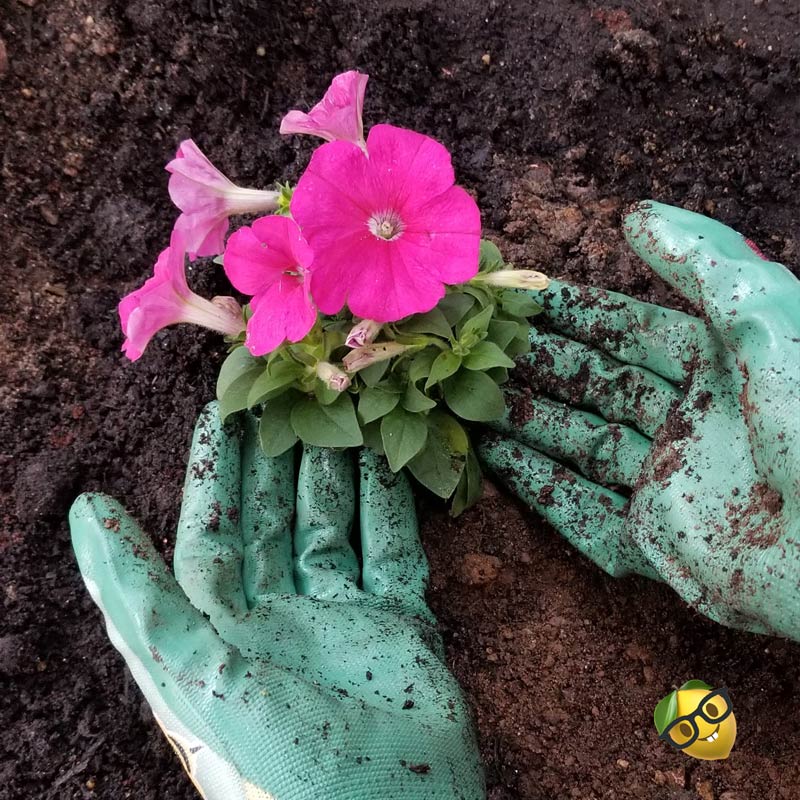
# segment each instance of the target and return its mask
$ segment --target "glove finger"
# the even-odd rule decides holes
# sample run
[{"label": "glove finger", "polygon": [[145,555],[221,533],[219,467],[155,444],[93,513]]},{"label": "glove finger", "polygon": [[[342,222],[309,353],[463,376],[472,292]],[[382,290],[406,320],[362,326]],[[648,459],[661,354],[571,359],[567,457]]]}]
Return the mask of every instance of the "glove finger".
[{"label": "glove finger", "polygon": [[608,421],[633,426],[650,438],[665,421],[672,406],[682,395],[679,389],[667,380],[644,368],[625,365],[595,349],[569,339],[530,328],[531,352],[520,359],[527,368],[523,371],[533,389],[541,389],[561,401],[576,406],[583,406],[600,414]]},{"label": "glove finger", "polygon": [[589,481],[547,457],[518,442],[491,434],[482,434],[477,443],[478,453],[483,462],[517,496],[537,511],[577,549],[612,576],[618,577],[632,572],[654,578],[658,576],[644,558],[640,550],[629,540],[625,531],[625,497]]},{"label": "glove finger", "polygon": [[191,605],[151,543],[136,523],[115,500],[105,495],[80,495],[72,506],[69,517],[72,541],[82,576],[93,599],[104,615],[110,639],[124,657],[156,715],[163,720],[177,712],[191,728],[184,700],[194,684],[186,676],[216,674],[218,665],[229,663],[240,656],[222,641],[202,614]]},{"label": "glove finger", "polygon": [[693,212],[653,201],[645,201],[637,205],[624,221],[625,235],[632,249],[660,276],[690,300],[703,307],[722,331],[733,328],[751,313],[768,318],[775,315],[774,299],[797,293],[796,280],[786,268],[777,263],[764,260],[741,234],[717,221]]},{"label": "glove finger", "polygon": [[705,348],[707,338],[706,325],[702,320],[687,314],[636,300],[622,294],[552,280],[548,289],[531,295],[543,308],[543,315],[558,334],[594,346],[623,363],[644,367],[672,382],[679,383],[686,379],[692,355]]},{"label": "glove finger", "polygon": [[396,599],[428,618],[433,619],[425,601],[429,575],[428,562],[420,541],[413,494],[405,473],[392,473],[385,458],[369,448],[362,448],[359,457],[360,479],[360,520],[363,563],[362,578],[364,590],[374,595]]},{"label": "glove finger", "polygon": [[248,609],[242,581],[243,543],[240,528],[240,453],[238,424],[222,425],[217,402],[205,406],[198,419],[191,446],[174,554],[174,571],[179,584],[194,606],[209,616],[217,628],[232,616],[244,614]]},{"label": "glove finger", "polygon": [[607,423],[602,417],[543,398],[533,398],[519,391],[506,390],[506,412],[502,419],[489,424],[493,430],[508,435],[527,446],[559,460],[567,460],[577,467],[589,479],[607,484],[617,484],[628,487],[634,487],[652,442],[630,427],[614,423]]},{"label": "glove finger", "polygon": [[241,527],[244,545],[243,582],[246,599],[251,608],[267,593],[295,593],[292,558],[292,525],[295,507],[294,462],[294,448],[275,458],[266,457],[261,448],[258,435],[258,422],[252,414],[244,414],[242,421],[243,435],[241,465],[242,476]]},{"label": "glove finger", "polygon": [[[242,778],[243,772],[230,756],[228,732],[244,724],[253,729],[255,720],[246,718],[248,706],[233,702],[254,672],[264,668],[244,660],[237,649],[223,642],[203,614],[191,605],[148,538],[115,500],[101,495],[81,495],[70,510],[70,525],[74,550],[87,588],[104,616],[110,640],[123,657],[162,729],[196,786],[208,800],[240,800],[269,796]],[[296,699],[296,686],[259,699],[259,720],[274,718]]]},{"label": "glove finger", "polygon": [[[626,219],[626,235],[631,246],[656,272],[691,299],[703,305],[729,348],[735,352],[740,371],[745,375],[743,413],[751,428],[753,454],[761,474],[765,475],[773,488],[793,486],[800,463],[800,433],[797,422],[796,388],[800,364],[800,283],[782,264],[762,260],[739,233],[715,221],[682,209],[649,201],[640,205]],[[796,509],[799,505],[796,491],[789,493]]]},{"label": "glove finger", "polygon": [[294,541],[295,562],[294,567],[295,585],[299,593],[322,599],[342,600],[351,599],[358,594],[359,563],[349,541],[354,520],[354,485],[353,464],[349,452],[305,445],[298,476]]}]

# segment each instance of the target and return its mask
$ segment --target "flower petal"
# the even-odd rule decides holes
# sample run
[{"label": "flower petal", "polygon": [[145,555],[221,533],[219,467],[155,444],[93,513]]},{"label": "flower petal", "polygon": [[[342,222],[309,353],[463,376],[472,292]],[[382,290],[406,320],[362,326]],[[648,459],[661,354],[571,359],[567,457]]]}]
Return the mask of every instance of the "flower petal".
[{"label": "flower petal", "polygon": [[267,216],[256,220],[251,227],[243,227],[232,234],[228,242],[223,261],[225,271],[230,281],[238,290],[250,295],[254,295],[264,291],[288,271],[308,271],[313,261],[313,253],[303,238],[297,225],[293,220],[282,216]]},{"label": "flower petal", "polygon": [[[313,295],[320,310],[328,315],[338,312],[346,302],[355,315],[386,322],[432,309],[445,292],[444,284],[467,281],[477,273],[480,235],[480,214],[474,201],[461,187],[454,187],[451,161],[447,149],[427,136],[382,124],[372,129],[368,141],[369,158],[345,142],[327,143],[316,150],[292,197],[291,210],[315,255]],[[377,233],[391,219],[385,239]]]},{"label": "flower petal", "polygon": [[227,217],[218,213],[211,212],[207,214],[190,213],[182,213],[175,224],[175,230],[185,238],[187,249],[190,258],[193,262],[196,257],[213,256],[222,253],[225,249],[225,237],[229,228],[229,222]]},{"label": "flower petal", "polygon": [[424,203],[426,199],[436,196],[453,186],[455,177],[449,152],[442,144],[423,134],[386,124],[371,127],[367,142],[373,191],[370,201],[373,206],[382,203],[403,213]]},{"label": "flower petal", "polygon": [[194,210],[199,202],[204,202],[209,190],[221,193],[231,189],[235,189],[235,185],[213,165],[192,139],[188,139],[180,143],[175,158],[166,165],[166,170],[171,173],[168,189],[173,203],[183,211]]},{"label": "flower petal", "polygon": [[247,334],[245,344],[253,355],[265,355],[280,346],[287,339],[292,342],[300,341],[313,327],[316,321],[317,315],[303,282],[291,277],[283,277],[252,299],[251,306],[254,312],[247,325]]},{"label": "flower petal", "polygon": [[293,110],[286,114],[281,123],[280,134],[296,133],[316,135],[331,141],[341,140],[351,142],[363,148],[363,126],[362,117],[364,97],[368,76],[355,71],[348,71],[335,77],[322,100],[307,113]]},{"label": "flower petal", "polygon": [[122,330],[126,337],[122,349],[132,361],[138,359],[155,333],[161,329],[180,321],[184,315],[186,303],[191,294],[186,281],[184,269],[184,253],[181,239],[173,234],[171,245],[160,253],[154,268],[154,273],[143,286],[126,296],[119,302],[118,309]]},{"label": "flower petal", "polygon": [[479,266],[480,234],[480,212],[473,198],[461,187],[453,186],[418,209],[409,220],[406,229],[398,243],[414,250],[417,263],[424,264],[446,283],[456,284],[468,281],[477,274]]}]

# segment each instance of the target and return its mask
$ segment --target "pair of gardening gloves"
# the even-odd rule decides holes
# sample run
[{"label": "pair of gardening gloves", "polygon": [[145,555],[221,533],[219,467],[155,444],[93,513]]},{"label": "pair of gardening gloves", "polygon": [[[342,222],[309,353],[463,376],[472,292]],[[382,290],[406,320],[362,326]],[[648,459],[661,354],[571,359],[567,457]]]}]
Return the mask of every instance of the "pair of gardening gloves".
[{"label": "pair of gardening gloves", "polygon": [[[101,495],[80,496],[70,512],[72,536],[83,579],[105,617],[110,638],[124,658],[197,789],[208,800],[479,800],[485,796],[478,751],[465,700],[444,662],[442,643],[424,599],[429,569],[419,541],[412,493],[404,474],[393,474],[380,456],[304,447],[297,472],[292,453],[270,460],[259,451],[256,422],[246,414],[233,426],[222,426],[214,403],[203,411],[195,431],[175,549],[174,577],[139,527],[114,500]],[[530,387],[507,391],[507,416],[477,442],[485,466],[586,555],[614,576],[635,573],[668,582],[689,604],[723,624],[800,640],[800,283],[780,264],[764,261],[737,232],[699,215],[652,202],[642,204],[624,220],[629,244],[656,272],[696,306],[698,317],[640,302],[617,294],[555,282],[539,296],[547,326],[531,329],[532,350],[518,370]]]}]

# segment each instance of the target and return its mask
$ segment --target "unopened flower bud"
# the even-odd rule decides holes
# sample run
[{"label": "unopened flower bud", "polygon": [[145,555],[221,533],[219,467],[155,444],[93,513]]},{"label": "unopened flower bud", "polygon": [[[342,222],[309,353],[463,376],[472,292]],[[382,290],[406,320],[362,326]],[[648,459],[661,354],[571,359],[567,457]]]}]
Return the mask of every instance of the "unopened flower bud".
[{"label": "unopened flower bud", "polygon": [[362,320],[351,329],[347,336],[345,344],[351,348],[357,348],[372,344],[383,326],[380,323],[367,319]]},{"label": "unopened flower bud", "polygon": [[412,345],[405,345],[394,342],[383,342],[354,349],[344,357],[343,363],[348,372],[353,373],[377,363],[388,360],[411,349]]},{"label": "unopened flower bud", "polygon": [[246,327],[242,316],[242,308],[238,302],[233,297],[227,296],[216,296],[211,299],[212,303],[229,315],[233,319],[237,318],[241,320],[241,331]]},{"label": "unopened flower bud", "polygon": [[351,379],[347,374],[331,363],[322,361],[317,363],[316,370],[317,375],[326,385],[330,389],[337,392],[343,392],[351,385]]},{"label": "unopened flower bud", "polygon": [[549,286],[549,278],[542,273],[536,271],[511,269],[512,270],[499,270],[495,272],[479,274],[473,281],[486,285],[505,288],[513,288],[527,290],[543,290]]}]

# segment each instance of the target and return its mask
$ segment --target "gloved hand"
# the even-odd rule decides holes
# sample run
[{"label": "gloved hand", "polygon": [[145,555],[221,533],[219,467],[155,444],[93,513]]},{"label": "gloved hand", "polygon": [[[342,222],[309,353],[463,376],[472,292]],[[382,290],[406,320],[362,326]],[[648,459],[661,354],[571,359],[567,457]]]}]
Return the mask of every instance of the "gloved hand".
[{"label": "gloved hand", "polygon": [[[222,426],[214,403],[201,414],[194,435],[175,552],[177,582],[140,528],[113,499],[100,495],[81,495],[70,512],[73,543],[85,584],[105,616],[109,637],[122,655],[201,795],[208,800],[478,800],[484,797],[481,767],[467,708],[457,684],[444,665],[442,644],[424,597],[429,569],[419,541],[412,493],[404,476],[393,474],[380,456],[362,450],[356,471],[350,453],[305,447],[296,484],[293,455],[268,460],[259,449],[255,419],[244,415],[241,438],[235,426]],[[349,542],[355,518],[359,557]]]},{"label": "gloved hand", "polygon": [[530,331],[532,351],[517,371],[534,390],[508,395],[509,412],[497,428],[501,435],[486,435],[479,447],[484,463],[581,551],[613,576],[632,572],[667,581],[690,605],[719,622],[749,631],[780,634],[800,641],[800,284],[784,266],[763,260],[740,234],[709,218],[655,202],[641,203],[624,221],[628,243],[658,274],[701,309],[700,318],[604,291],[554,282],[547,291],[536,296],[555,332]]}]

